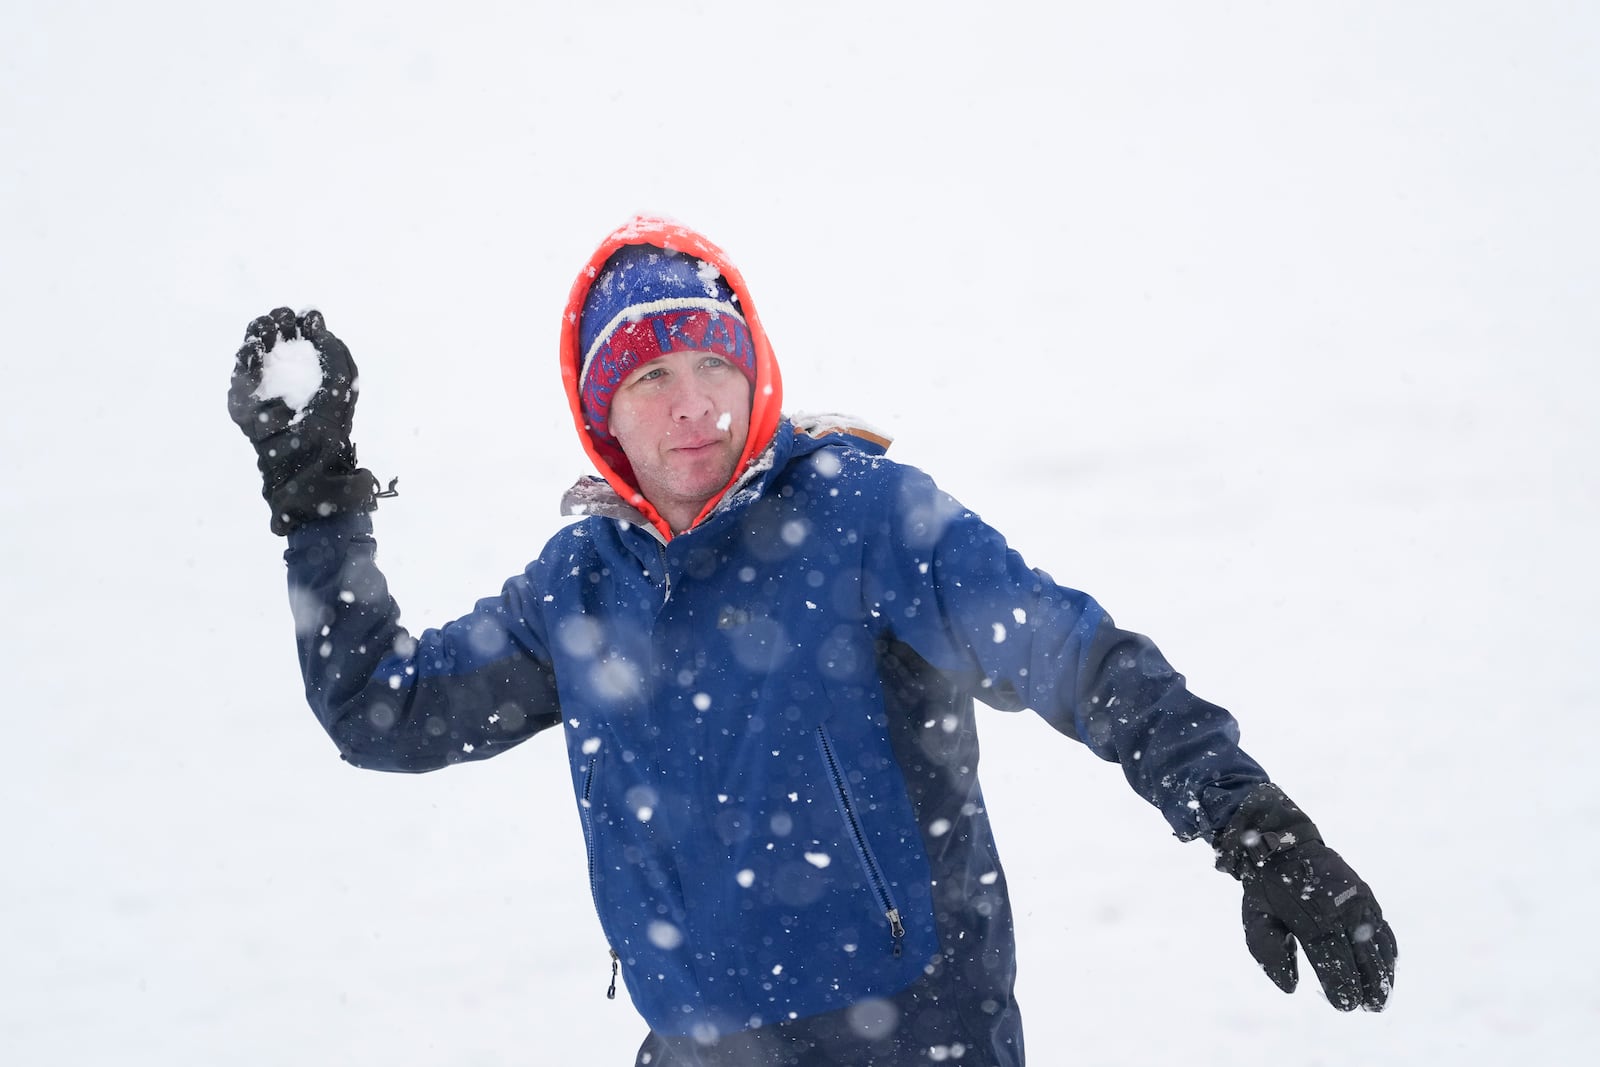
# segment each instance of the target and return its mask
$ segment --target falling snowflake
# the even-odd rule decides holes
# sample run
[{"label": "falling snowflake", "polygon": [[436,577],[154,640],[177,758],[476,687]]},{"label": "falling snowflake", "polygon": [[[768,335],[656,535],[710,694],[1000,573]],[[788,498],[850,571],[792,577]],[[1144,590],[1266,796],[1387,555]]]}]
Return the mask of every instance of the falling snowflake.
[{"label": "falling snowflake", "polygon": [[670,950],[678,948],[683,943],[683,933],[678,927],[671,923],[665,921],[657,920],[650,923],[647,930],[647,935],[652,944],[663,950]]}]

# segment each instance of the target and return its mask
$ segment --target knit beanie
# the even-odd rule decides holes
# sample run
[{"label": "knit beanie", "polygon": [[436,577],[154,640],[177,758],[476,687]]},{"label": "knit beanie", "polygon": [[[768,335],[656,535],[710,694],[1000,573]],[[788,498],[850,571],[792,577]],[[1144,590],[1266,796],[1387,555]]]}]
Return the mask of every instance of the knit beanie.
[{"label": "knit beanie", "polygon": [[754,387],[756,375],[754,347],[736,296],[717,268],[692,256],[648,245],[626,245],[616,251],[606,262],[588,290],[580,316],[579,343],[582,357],[579,385],[584,416],[597,445],[607,454],[621,450],[608,430],[609,411],[616,389],[637,367],[661,355],[677,351],[702,351],[720,354],[738,367]]}]

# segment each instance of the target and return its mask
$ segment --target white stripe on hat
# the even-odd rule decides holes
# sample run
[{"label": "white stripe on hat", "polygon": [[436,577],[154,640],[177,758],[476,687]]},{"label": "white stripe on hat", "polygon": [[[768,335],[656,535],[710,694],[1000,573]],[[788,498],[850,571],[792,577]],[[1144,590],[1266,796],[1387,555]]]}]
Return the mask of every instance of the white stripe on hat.
[{"label": "white stripe on hat", "polygon": [[585,354],[579,378],[579,390],[581,391],[589,373],[592,361],[598,351],[625,321],[639,321],[646,317],[664,312],[684,310],[704,310],[728,315],[747,326],[742,314],[730,303],[704,297],[672,297],[631,305],[617,314],[596,337]]}]

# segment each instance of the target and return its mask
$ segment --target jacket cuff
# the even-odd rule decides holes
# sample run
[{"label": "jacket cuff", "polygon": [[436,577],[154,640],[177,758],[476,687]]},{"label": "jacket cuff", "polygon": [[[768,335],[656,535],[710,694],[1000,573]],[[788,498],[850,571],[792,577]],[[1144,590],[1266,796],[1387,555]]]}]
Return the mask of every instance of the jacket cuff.
[{"label": "jacket cuff", "polygon": [[1212,841],[1216,851],[1216,868],[1242,881],[1263,866],[1272,856],[1309,842],[1321,842],[1321,836],[1314,823],[1277,785],[1269,782],[1257,786],[1248,793],[1228,824]]}]

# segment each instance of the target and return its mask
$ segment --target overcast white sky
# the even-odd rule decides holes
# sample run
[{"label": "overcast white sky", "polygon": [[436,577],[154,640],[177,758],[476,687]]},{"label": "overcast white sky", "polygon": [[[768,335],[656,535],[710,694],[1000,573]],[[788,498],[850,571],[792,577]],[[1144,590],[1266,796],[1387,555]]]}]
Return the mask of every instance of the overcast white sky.
[{"label": "overcast white sky", "polygon": [[1596,878],[1595,720],[1600,346],[1600,12],[1575,3],[681,4],[21,3],[0,42],[0,321],[5,331],[0,597],[11,764],[0,785],[9,831],[0,870],[0,1059],[9,1064],[628,1063],[643,1029],[626,1004],[605,1002],[606,950],[582,887],[582,847],[558,740],[545,736],[492,763],[411,780],[347,770],[301,703],[279,561],[248,448],[225,416],[226,377],[245,322],[275,305],[320,306],[362,366],[361,459],[403,490],[378,515],[382,559],[413,627],[444,622],[524,566],[558,525],[557,497],[582,469],[555,372],[558,316],[573,274],[608,229],[640,208],[682,217],[729,249],[750,282],[784,368],[790,409],[856,411],[898,435],[895,449],[1008,533],[1027,557],[1157,640],[1200,693],[1239,714],[1247,744],[1375,886],[1402,944],[1398,995],[1383,1016],[1339,1017],[1310,989],[1285,999],[1253,967],[1237,927],[1237,890],[1090,755],[1028,716],[986,716],[985,782],[1017,904],[1030,1063],[1346,1065],[1564,1063],[1583,1057],[1600,1011],[1591,897]]}]

